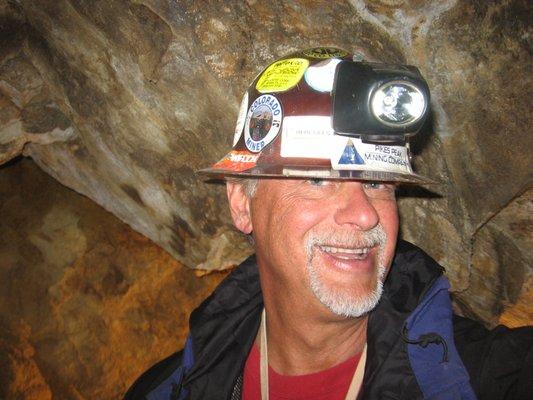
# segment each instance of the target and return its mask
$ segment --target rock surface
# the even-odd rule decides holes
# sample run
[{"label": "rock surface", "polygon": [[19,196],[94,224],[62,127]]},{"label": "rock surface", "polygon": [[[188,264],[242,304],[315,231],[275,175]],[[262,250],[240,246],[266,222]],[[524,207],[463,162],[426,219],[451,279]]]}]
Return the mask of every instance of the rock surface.
[{"label": "rock surface", "polygon": [[[533,273],[532,269],[533,263],[533,188],[515,199],[495,215],[474,234],[473,241],[472,267],[470,273],[468,286],[464,291],[456,292],[456,300],[470,315],[474,315],[478,320],[487,321],[493,324],[500,322],[510,326],[516,326],[524,322],[532,324],[533,320]],[[483,298],[479,297],[478,293],[483,293]]]},{"label": "rock surface", "polygon": [[0,169],[0,228],[0,309],[0,399],[119,399],[135,378],[149,366],[182,347],[188,328],[188,316],[191,310],[213,290],[225,273],[216,273],[197,278],[194,271],[181,265],[166,252],[88,199],[62,186],[40,170],[28,159]]},{"label": "rock surface", "polygon": [[460,310],[491,325],[501,318],[516,325],[531,323],[531,215],[532,159],[533,137],[529,131],[531,80],[530,6],[526,0],[495,2],[444,0],[424,2],[418,0],[284,1],[168,1],[152,0],[120,1],[44,0],[37,2],[0,0],[1,35],[0,57],[0,163],[22,151],[59,182],[87,196],[166,249],[178,260],[191,268],[218,269],[239,263],[251,249],[231,226],[221,187],[199,183],[193,171],[219,159],[229,147],[241,92],[264,64],[294,49],[319,45],[332,45],[349,49],[370,48],[369,55],[384,60],[418,65],[429,82],[433,98],[433,122],[426,128],[430,134],[415,141],[417,171],[444,183],[435,193],[407,188],[400,202],[403,236],[421,246],[447,269]]}]

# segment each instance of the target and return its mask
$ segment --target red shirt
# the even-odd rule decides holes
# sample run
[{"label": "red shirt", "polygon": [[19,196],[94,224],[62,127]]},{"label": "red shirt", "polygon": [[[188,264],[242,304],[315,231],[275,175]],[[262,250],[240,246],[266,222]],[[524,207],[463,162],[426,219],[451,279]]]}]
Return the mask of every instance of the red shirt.
[{"label": "red shirt", "polygon": [[[358,354],[344,362],[326,370],[306,375],[288,376],[281,375],[277,373],[269,366],[269,400],[295,400],[299,399],[304,400],[344,400],[361,355],[362,354]],[[260,377],[260,359],[258,347],[254,344],[246,361],[244,370],[243,387],[243,400],[261,400]]]}]

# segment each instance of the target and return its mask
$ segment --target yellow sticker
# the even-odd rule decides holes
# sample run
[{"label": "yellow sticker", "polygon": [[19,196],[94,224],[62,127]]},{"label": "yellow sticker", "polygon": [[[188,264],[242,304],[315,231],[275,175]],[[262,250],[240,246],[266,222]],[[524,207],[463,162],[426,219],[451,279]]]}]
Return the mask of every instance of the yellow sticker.
[{"label": "yellow sticker", "polygon": [[269,66],[261,75],[256,85],[256,89],[261,93],[268,93],[285,91],[295,86],[299,82],[308,66],[310,62],[306,59],[300,58],[291,58],[278,61]]}]

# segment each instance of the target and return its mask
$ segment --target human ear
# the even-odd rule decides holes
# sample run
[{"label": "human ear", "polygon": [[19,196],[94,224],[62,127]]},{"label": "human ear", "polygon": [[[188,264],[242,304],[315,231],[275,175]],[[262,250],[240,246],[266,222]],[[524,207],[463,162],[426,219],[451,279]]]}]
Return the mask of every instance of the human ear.
[{"label": "human ear", "polygon": [[250,198],[246,195],[244,187],[241,183],[228,181],[226,184],[230,210],[234,224],[239,230],[246,234],[250,234],[253,230],[251,218],[250,205]]}]

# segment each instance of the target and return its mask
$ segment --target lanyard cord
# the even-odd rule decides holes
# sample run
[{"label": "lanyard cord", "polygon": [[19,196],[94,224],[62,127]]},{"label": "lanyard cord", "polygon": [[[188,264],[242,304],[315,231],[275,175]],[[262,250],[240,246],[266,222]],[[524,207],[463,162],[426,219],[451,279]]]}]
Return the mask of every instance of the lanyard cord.
[{"label": "lanyard cord", "polygon": [[[268,352],[267,345],[266,322],[266,313],[264,308],[261,315],[260,336],[260,374],[261,396],[261,400],[269,400],[268,368]],[[360,359],[351,381],[345,400],[355,400],[361,388],[363,379],[366,361],[367,345],[365,344]]]},{"label": "lanyard cord", "polygon": [[269,400],[269,393],[268,370],[268,353],[267,344],[266,321],[266,312],[264,308],[261,315],[260,336],[260,373],[261,395],[261,400]]}]

